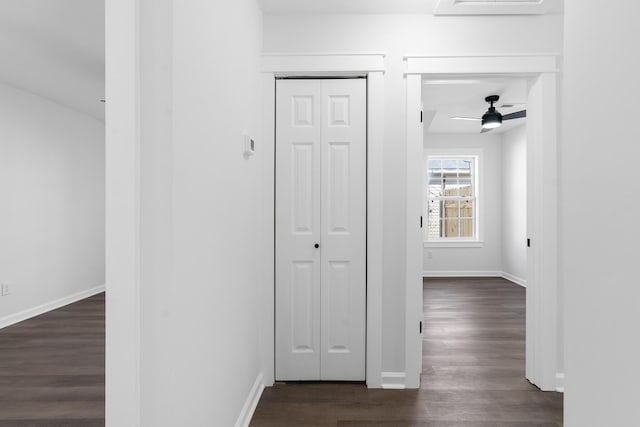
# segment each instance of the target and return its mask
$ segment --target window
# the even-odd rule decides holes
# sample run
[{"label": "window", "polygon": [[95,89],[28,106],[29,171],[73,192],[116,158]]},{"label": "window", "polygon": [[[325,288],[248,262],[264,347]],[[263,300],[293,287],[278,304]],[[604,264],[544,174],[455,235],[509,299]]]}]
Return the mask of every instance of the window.
[{"label": "window", "polygon": [[429,155],[427,159],[426,182],[426,212],[425,243],[436,243],[477,242],[478,238],[478,156],[466,155],[449,156],[445,155]]}]

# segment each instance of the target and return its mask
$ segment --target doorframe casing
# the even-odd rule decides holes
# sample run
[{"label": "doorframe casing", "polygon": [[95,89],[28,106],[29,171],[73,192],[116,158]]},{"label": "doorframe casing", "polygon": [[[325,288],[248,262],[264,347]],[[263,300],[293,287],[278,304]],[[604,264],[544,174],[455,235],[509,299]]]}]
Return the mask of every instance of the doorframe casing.
[{"label": "doorframe casing", "polygon": [[105,2],[105,72],[106,76],[105,97],[108,101],[105,106],[105,178],[106,203],[105,214],[105,268],[106,282],[105,329],[106,340],[105,353],[105,413],[107,426],[126,425],[136,427],[141,425],[140,346],[141,337],[140,328],[140,155],[142,141],[141,128],[142,115],[140,109],[140,74],[143,68],[140,62],[140,0],[111,0]]},{"label": "doorframe casing", "polygon": [[[367,241],[366,294],[366,385],[371,388],[380,388],[382,383],[382,294],[383,234],[383,173],[384,109],[384,53],[357,52],[353,53],[264,53],[262,59],[262,142],[265,147],[264,152],[272,156],[270,175],[275,177],[275,77],[286,76],[337,77],[359,75],[367,77],[367,223],[366,237]],[[266,283],[260,296],[262,302],[260,342],[264,386],[273,386],[275,375],[275,265],[271,277]],[[274,243],[272,253],[264,255],[275,260],[275,215],[272,211]],[[275,207],[275,180],[273,191],[265,196],[269,198]]]},{"label": "doorframe casing", "polygon": [[528,94],[527,155],[527,232],[532,244],[527,253],[528,265],[526,308],[526,378],[544,391],[553,391],[562,387],[557,381],[564,376],[558,372],[562,358],[558,304],[558,238],[557,141],[558,137],[557,114],[558,96],[557,91],[558,53],[518,54],[511,55],[459,56],[405,55],[406,68],[407,112],[407,186],[406,295],[406,388],[415,388],[420,386],[422,337],[415,332],[417,323],[422,319],[422,265],[423,249],[420,229],[416,225],[422,213],[422,165],[423,138],[422,125],[418,117],[421,107],[422,77],[427,76],[434,78],[482,76],[480,77],[505,76],[526,78],[531,81]]}]

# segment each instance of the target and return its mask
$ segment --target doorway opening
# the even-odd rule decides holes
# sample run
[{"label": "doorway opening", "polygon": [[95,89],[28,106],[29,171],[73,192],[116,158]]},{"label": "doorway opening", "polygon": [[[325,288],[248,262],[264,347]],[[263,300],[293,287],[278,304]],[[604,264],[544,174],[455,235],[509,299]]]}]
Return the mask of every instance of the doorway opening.
[{"label": "doorway opening", "polygon": [[[366,76],[366,112],[367,116],[366,129],[367,140],[366,161],[366,260],[366,384],[370,389],[383,387],[382,357],[382,309],[383,219],[382,174],[384,154],[384,75],[385,69],[383,53],[306,54],[290,53],[268,53],[263,55],[262,93],[263,105],[263,130],[262,137],[264,144],[271,148],[270,152],[275,153],[276,79],[285,76],[332,77]],[[266,286],[261,296],[265,306],[261,350],[263,362],[264,386],[273,386],[275,379],[275,279],[270,286]],[[275,260],[275,252],[271,254]]]},{"label": "doorway opening", "polygon": [[[504,277],[522,286],[526,286],[527,268],[527,186],[526,107],[528,83],[525,78],[492,77],[473,79],[425,79],[422,86],[424,156],[423,171],[423,268],[425,277]],[[517,114],[516,119],[502,121],[502,125],[492,129],[484,129],[480,120],[489,107],[484,98],[491,95],[500,96],[494,110],[504,117]]]},{"label": "doorway opening", "polygon": [[[498,82],[502,79],[526,82],[526,162],[527,166],[526,189],[526,240],[518,245],[526,244],[526,378],[543,390],[555,390],[561,386],[557,379],[562,377],[562,357],[559,332],[561,328],[558,312],[557,247],[557,227],[556,150],[557,130],[556,57],[539,55],[524,56],[446,57],[415,56],[407,57],[407,207],[407,331],[415,321],[422,319],[422,262],[428,260],[430,249],[433,260],[436,247],[425,248],[424,234],[412,228],[413,218],[423,215],[424,181],[426,164],[423,155],[423,144],[430,142],[424,138],[423,122],[415,119],[422,108],[424,80],[429,84],[455,81],[457,85],[471,84],[460,82],[477,80]],[[487,231],[487,203],[482,201],[482,185],[477,196],[461,196],[467,200],[475,201],[478,206],[468,203],[467,212],[476,208],[475,215],[461,216],[460,204],[456,206],[458,217],[451,216],[460,224],[462,217],[477,227],[467,240],[474,240],[476,245],[485,244],[482,240]],[[407,336],[407,377],[418,379],[421,369],[422,337]],[[482,160],[477,173],[482,178]],[[427,112],[424,118],[434,122]],[[445,227],[448,218],[441,218]],[[442,214],[434,211],[434,216]]]}]

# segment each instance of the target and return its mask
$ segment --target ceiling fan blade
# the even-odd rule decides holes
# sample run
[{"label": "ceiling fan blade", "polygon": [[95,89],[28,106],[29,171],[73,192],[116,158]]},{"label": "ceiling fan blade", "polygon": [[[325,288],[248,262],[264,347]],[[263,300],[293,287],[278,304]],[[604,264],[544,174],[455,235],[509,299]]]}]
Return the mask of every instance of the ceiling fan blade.
[{"label": "ceiling fan blade", "polygon": [[525,118],[526,116],[526,110],[523,110],[503,115],[503,120],[508,120],[520,118]]},{"label": "ceiling fan blade", "polygon": [[475,121],[479,121],[482,119],[478,118],[466,117],[457,116],[453,116],[455,117],[450,117],[450,119],[457,120],[462,120]]},{"label": "ceiling fan blade", "polygon": [[481,134],[484,133],[492,131],[494,129],[482,128],[481,132],[480,132]]}]

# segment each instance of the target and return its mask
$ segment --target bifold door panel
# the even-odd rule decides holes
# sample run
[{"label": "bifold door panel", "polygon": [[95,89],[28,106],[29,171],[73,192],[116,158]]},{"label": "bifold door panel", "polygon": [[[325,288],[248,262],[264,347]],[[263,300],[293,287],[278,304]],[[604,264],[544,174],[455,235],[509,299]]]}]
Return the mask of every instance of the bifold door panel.
[{"label": "bifold door panel", "polygon": [[366,82],[363,78],[342,80],[277,80],[276,94],[276,380],[365,380],[366,262]]}]

